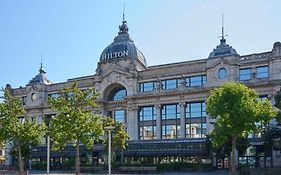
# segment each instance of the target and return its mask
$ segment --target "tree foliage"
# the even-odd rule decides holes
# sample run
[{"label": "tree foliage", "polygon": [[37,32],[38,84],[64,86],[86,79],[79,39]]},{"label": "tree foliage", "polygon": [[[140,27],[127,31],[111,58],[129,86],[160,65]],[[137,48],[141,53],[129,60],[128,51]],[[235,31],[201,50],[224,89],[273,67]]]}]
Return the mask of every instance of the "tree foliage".
[{"label": "tree foliage", "polygon": [[38,124],[34,121],[32,121],[25,116],[25,111],[21,104],[20,100],[16,97],[11,96],[8,91],[3,90],[5,95],[2,97],[3,101],[0,105],[0,141],[5,143],[10,142],[12,143],[12,152],[14,152],[16,157],[18,158],[18,162],[20,174],[23,174],[23,158],[29,158],[30,154],[30,147],[35,146],[40,144],[42,140],[41,139],[43,136],[45,129],[44,123]]},{"label": "tree foliage", "polygon": [[274,97],[275,103],[275,107],[277,107],[279,109],[276,119],[279,125],[281,125],[281,88]]},{"label": "tree foliage", "polygon": [[212,132],[212,136],[214,137],[213,144],[218,147],[224,144],[231,138],[232,151],[232,158],[231,162],[232,174],[235,174],[236,169],[235,160],[235,150],[237,139],[242,138],[246,138],[250,133],[259,131],[262,128],[258,126],[263,126],[276,116],[276,110],[272,110],[272,108],[268,100],[264,101],[258,101],[258,95],[254,90],[249,88],[244,85],[239,83],[232,83],[226,83],[221,87],[213,90],[211,94],[207,100],[207,106],[206,110],[209,116],[210,116],[217,121],[214,125],[214,129]]},{"label": "tree foliage", "polygon": [[[106,127],[110,126],[114,126],[114,128],[112,132],[113,137],[112,138],[112,152],[116,153],[114,154],[116,155],[120,155],[122,151],[122,150],[126,149],[127,145],[128,145],[127,140],[128,142],[129,137],[125,130],[124,131],[124,127],[123,123],[116,121],[109,117],[104,117],[103,120],[103,128],[107,136],[109,131],[105,129]],[[108,140],[106,137],[103,141],[103,142],[107,147],[108,145]]]},{"label": "tree foliage", "polygon": [[76,174],[80,173],[79,143],[83,143],[87,148],[92,148],[95,141],[99,141],[103,133],[102,127],[102,123],[101,118],[97,115],[93,115],[93,110],[97,108],[97,104],[93,101],[97,99],[97,93],[92,89],[87,90],[83,91],[78,88],[77,83],[73,83],[71,86],[64,89],[60,91],[60,96],[57,98],[49,98],[48,100],[52,108],[57,114],[50,122],[50,135],[53,141],[52,148],[56,150],[64,148],[67,144],[72,143],[75,145],[76,149],[76,167],[75,165]]}]

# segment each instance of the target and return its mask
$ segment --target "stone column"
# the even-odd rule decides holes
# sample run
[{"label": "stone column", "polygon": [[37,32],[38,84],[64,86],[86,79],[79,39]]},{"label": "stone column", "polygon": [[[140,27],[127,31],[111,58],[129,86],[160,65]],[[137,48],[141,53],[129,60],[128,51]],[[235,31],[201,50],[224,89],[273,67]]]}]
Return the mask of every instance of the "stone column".
[{"label": "stone column", "polygon": [[186,103],[182,102],[180,104],[179,102],[180,108],[180,138],[185,138],[186,133],[185,128],[185,111]]},{"label": "stone column", "polygon": [[156,114],[156,137],[157,139],[161,139],[161,134],[162,136],[161,131],[161,106],[162,105],[158,104],[156,106],[155,104]]},{"label": "stone column", "polygon": [[139,133],[138,124],[138,120],[137,107],[128,107],[127,110],[127,130],[131,141],[132,140],[138,140],[139,136],[138,138]]}]

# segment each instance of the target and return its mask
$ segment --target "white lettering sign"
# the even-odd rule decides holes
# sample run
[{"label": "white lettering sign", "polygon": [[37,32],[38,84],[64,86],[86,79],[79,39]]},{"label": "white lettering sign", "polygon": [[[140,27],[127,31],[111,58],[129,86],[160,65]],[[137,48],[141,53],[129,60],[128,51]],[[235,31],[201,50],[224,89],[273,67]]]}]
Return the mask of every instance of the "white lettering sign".
[{"label": "white lettering sign", "polygon": [[128,56],[128,50],[124,51],[115,52],[106,54],[104,54],[102,55],[102,59],[108,59],[119,58],[123,57]]}]

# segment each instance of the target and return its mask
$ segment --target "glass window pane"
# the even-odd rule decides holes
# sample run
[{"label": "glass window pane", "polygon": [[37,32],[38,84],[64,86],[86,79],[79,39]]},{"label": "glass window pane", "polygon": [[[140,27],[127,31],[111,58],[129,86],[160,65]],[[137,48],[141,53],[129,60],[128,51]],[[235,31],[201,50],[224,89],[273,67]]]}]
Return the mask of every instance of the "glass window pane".
[{"label": "glass window pane", "polygon": [[268,71],[269,73],[269,69],[268,66],[263,66],[261,67],[257,67],[256,71],[257,69],[256,77],[259,78],[268,78],[269,76]]},{"label": "glass window pane", "polygon": [[247,69],[240,69],[239,74],[240,72],[240,79],[241,81],[250,80],[251,78],[251,69],[249,68],[245,68]]},{"label": "glass window pane", "polygon": [[174,89],[178,87],[178,81],[179,83],[178,79],[172,79],[170,80],[164,80],[160,83],[162,83],[162,88],[165,89]]},{"label": "glass window pane", "polygon": [[174,125],[162,125],[162,139],[172,139],[179,138],[180,136],[179,131],[180,133],[180,126]]},{"label": "glass window pane", "polygon": [[125,111],[123,110],[117,110],[115,111],[114,112],[114,120],[117,121],[122,122],[120,123],[125,123]]},{"label": "glass window pane", "polygon": [[150,107],[140,107],[139,114],[139,121],[146,121],[155,120],[156,116],[154,107],[152,106],[148,106]]},{"label": "glass window pane", "polygon": [[155,88],[155,82],[146,82],[144,83],[140,83],[140,92],[146,92],[153,91]]},{"label": "glass window pane", "polygon": [[191,77],[190,80],[190,86],[201,86],[202,84],[202,77],[201,76],[197,76],[195,77]]}]

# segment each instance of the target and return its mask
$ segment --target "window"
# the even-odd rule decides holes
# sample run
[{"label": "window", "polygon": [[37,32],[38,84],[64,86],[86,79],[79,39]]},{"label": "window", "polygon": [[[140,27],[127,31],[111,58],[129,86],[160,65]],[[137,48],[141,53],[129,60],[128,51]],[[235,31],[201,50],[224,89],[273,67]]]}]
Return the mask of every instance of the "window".
[{"label": "window", "polygon": [[178,79],[168,79],[170,80],[165,80],[161,81],[162,87],[164,89],[174,89],[178,87],[179,87],[180,80]]},{"label": "window", "polygon": [[21,99],[22,105],[26,105],[26,101],[27,97],[26,96],[22,96]]},{"label": "window", "polygon": [[143,107],[140,107],[139,110],[139,134],[140,132],[139,136],[140,140],[149,140],[156,139],[156,122],[155,124],[156,117],[155,110],[154,106],[147,106]]},{"label": "window", "polygon": [[175,139],[180,137],[180,126],[178,125],[162,125],[162,139]]},{"label": "window", "polygon": [[186,123],[186,138],[202,138],[206,137],[206,124],[205,120],[206,116],[206,103],[204,102],[194,102],[190,103],[187,103],[186,106],[186,118],[193,119],[189,121],[191,123]]},{"label": "window", "polygon": [[251,78],[251,69],[249,68],[244,68],[246,69],[241,69],[239,70],[240,78],[239,77],[240,81],[244,81],[252,79]]},{"label": "window", "polygon": [[207,81],[207,76],[205,75],[201,76],[197,76],[187,77],[186,80],[186,85],[187,87],[200,86],[204,85]]},{"label": "window", "polygon": [[125,116],[125,110],[115,110],[114,112],[114,116],[113,116],[115,121],[118,121],[124,124],[126,123]]},{"label": "window", "polygon": [[140,129],[140,140],[151,140],[156,139],[156,126],[141,126]]},{"label": "window", "polygon": [[173,104],[171,105],[163,105],[162,112],[162,120],[171,119],[176,119],[180,118],[180,106],[177,104]]},{"label": "window", "polygon": [[139,88],[140,92],[146,92],[153,91],[155,88],[155,82],[144,82],[146,83],[141,83],[139,84]]},{"label": "window", "polygon": [[186,137],[189,138],[205,138],[206,136],[206,123],[189,123],[187,124],[186,125]]},{"label": "window", "polygon": [[124,97],[127,96],[127,92],[125,88],[122,86],[120,87],[116,87],[118,88],[113,89],[109,95],[109,101],[117,101],[124,100]]},{"label": "window", "polygon": [[258,101],[264,101],[268,99],[268,96],[266,95],[262,95],[258,97]]},{"label": "window", "polygon": [[225,68],[220,68],[218,74],[219,79],[224,79],[226,76],[227,72]]},{"label": "window", "polygon": [[261,78],[268,78],[269,76],[269,67],[267,66],[263,66],[261,67],[257,67],[256,70],[256,77],[260,79]]},{"label": "window", "polygon": [[162,124],[162,139],[170,139],[179,138],[180,136],[180,124],[179,120],[180,116],[180,106],[177,104],[171,104],[167,105],[163,105],[162,110],[161,116],[162,120],[161,122]]},{"label": "window", "polygon": [[191,118],[202,117],[206,117],[206,103],[204,102],[194,102],[192,103],[187,103],[186,106],[186,118]]},{"label": "window", "polygon": [[58,98],[62,95],[58,93],[51,93],[53,94],[48,94],[48,97],[54,98]]},{"label": "window", "polygon": [[139,121],[148,121],[155,120],[156,118],[155,110],[154,106],[149,106],[147,107],[140,107],[139,112]]}]

